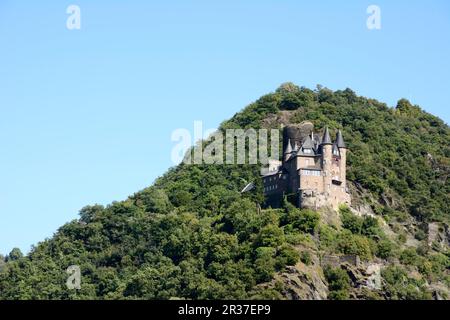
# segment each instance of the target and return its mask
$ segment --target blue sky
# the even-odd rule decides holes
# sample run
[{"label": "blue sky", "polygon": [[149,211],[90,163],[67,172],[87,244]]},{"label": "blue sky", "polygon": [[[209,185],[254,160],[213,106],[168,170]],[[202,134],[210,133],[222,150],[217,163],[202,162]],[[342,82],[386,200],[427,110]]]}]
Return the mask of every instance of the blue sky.
[{"label": "blue sky", "polygon": [[[193,130],[194,120],[202,120],[206,128],[213,128],[249,103],[287,81],[313,88],[319,83],[334,90],[349,87],[361,95],[376,98],[393,106],[402,96],[450,123],[448,93],[450,86],[450,3],[446,1],[301,1],[297,0],[157,1],[118,0],[26,1],[0,0],[0,197],[0,253],[7,253],[16,246],[27,252],[31,245],[50,236],[64,223],[77,218],[78,210],[87,204],[104,204],[123,199],[150,184],[171,166],[171,132],[179,127]],[[66,8],[73,3],[81,8],[81,30],[66,29]],[[374,3],[381,8],[381,30],[368,30],[366,8]]]}]

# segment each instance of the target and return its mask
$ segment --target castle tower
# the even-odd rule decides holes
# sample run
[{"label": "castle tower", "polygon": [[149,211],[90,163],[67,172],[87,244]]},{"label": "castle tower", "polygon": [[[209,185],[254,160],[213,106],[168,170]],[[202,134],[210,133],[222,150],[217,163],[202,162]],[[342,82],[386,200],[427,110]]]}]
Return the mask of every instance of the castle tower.
[{"label": "castle tower", "polygon": [[285,163],[289,160],[291,156],[293,151],[292,148],[291,142],[289,138],[286,148],[286,150],[285,150],[283,158]]},{"label": "castle tower", "polygon": [[337,210],[341,204],[351,204],[351,195],[347,192],[346,169],[346,162],[347,148],[341,131],[337,131],[335,141],[331,140],[329,128],[324,128],[323,135],[315,134],[308,122],[304,125],[298,125],[285,127],[283,133],[283,152],[282,163],[275,166],[273,170],[262,174],[266,204],[276,208],[280,207],[285,197],[292,203],[301,208],[310,208],[315,210],[322,207],[328,207]]},{"label": "castle tower", "polygon": [[346,189],[346,157],[347,149],[341,130],[339,130],[336,137],[336,142],[337,146],[339,149],[340,157],[340,161],[339,165],[340,177],[341,183],[342,181],[343,191],[347,190]]},{"label": "castle tower", "polygon": [[323,168],[324,192],[328,195],[331,191],[332,177],[332,142],[330,136],[328,127],[326,127],[323,136],[322,140]]}]

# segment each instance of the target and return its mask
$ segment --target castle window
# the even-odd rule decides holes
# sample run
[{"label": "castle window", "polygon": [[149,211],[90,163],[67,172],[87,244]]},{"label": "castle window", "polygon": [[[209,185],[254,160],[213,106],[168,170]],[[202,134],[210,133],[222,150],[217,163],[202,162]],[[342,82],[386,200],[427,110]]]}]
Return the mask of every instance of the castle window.
[{"label": "castle window", "polygon": [[317,170],[312,170],[302,169],[301,171],[301,175],[310,176],[320,176],[321,174],[321,172]]}]

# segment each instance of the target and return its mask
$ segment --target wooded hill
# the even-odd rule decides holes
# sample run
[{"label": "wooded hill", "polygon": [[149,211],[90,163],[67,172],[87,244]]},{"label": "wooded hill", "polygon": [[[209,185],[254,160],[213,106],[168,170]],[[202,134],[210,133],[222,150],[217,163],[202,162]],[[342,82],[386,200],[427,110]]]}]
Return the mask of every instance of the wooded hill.
[{"label": "wooded hill", "polygon": [[[350,89],[335,92],[319,86],[313,90],[286,83],[274,92],[262,97],[222,124],[220,128],[281,128],[281,124],[311,121],[318,128],[328,127],[342,130],[349,148],[347,177],[350,183],[355,203],[368,208],[375,216],[356,216],[353,209],[341,207],[338,223],[330,224],[323,217],[324,213],[297,209],[287,202],[282,209],[257,210],[263,199],[259,165],[180,165],[169,170],[151,186],[120,202],[115,202],[106,207],[95,205],[81,209],[80,218],[63,225],[53,237],[39,243],[25,257],[16,249],[0,260],[0,299],[166,299],[287,298],[287,285],[273,280],[289,266],[314,266],[327,288],[326,297],[330,299],[360,298],[387,299],[413,299],[432,298],[437,288],[441,297],[448,298],[450,257],[448,247],[449,204],[450,129],[443,121],[403,99],[393,108],[375,100],[358,96]],[[355,292],[357,286],[343,268],[325,267],[315,262],[325,254],[355,254],[365,262],[382,261],[382,289]],[[82,273],[81,290],[68,290],[66,268],[72,265],[79,265]],[[433,222],[439,226],[440,241],[430,242],[428,225]],[[246,182],[254,181],[257,188],[252,192],[240,193]]]}]

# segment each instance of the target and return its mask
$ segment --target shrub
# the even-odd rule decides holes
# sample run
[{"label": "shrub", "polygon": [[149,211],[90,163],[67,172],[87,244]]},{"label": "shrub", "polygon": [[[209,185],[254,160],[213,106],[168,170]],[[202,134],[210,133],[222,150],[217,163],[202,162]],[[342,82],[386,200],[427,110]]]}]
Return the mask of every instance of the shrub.
[{"label": "shrub", "polygon": [[406,235],[403,233],[402,233],[398,235],[398,240],[400,244],[405,244],[407,240]]},{"label": "shrub", "polygon": [[306,251],[302,251],[300,255],[300,261],[307,265],[311,265],[312,261],[312,258],[310,252]]},{"label": "shrub", "polygon": [[392,242],[386,239],[385,239],[378,242],[376,248],[376,256],[377,256],[383,259],[386,259],[393,256],[394,247]]},{"label": "shrub", "polygon": [[293,223],[294,227],[304,232],[309,233],[314,233],[318,225],[319,220],[320,218],[318,213],[311,210],[305,209],[300,211],[300,216],[298,220],[294,222]]},{"label": "shrub", "polygon": [[328,298],[334,300],[344,300],[349,299],[350,279],[347,273],[343,270],[339,268],[326,267],[324,270],[324,274],[327,281],[330,292]]},{"label": "shrub", "polygon": [[347,206],[341,206],[339,210],[341,215],[342,227],[350,231],[354,234],[361,234],[372,238],[377,237],[383,236],[383,233],[379,226],[378,221],[376,218],[369,216],[365,216],[364,218],[354,215],[351,211]]},{"label": "shrub", "polygon": [[375,218],[370,216],[366,216],[363,220],[361,233],[364,235],[372,238],[379,237],[383,236],[383,233],[379,226],[378,220]]},{"label": "shrub", "polygon": [[349,231],[340,233],[337,239],[337,247],[338,251],[344,254],[350,254],[357,255],[363,259],[370,259],[372,255],[369,239],[363,236],[358,235],[354,235],[348,232]]},{"label": "shrub", "polygon": [[432,266],[433,267],[431,262],[422,257],[419,257],[419,258],[416,264],[417,264],[417,267],[420,273],[427,276],[431,276],[433,272],[432,270]]},{"label": "shrub", "polygon": [[[169,212],[172,206],[167,195],[164,190],[153,187],[150,187],[140,192],[138,196],[136,196],[136,204],[138,205],[142,204],[145,208],[146,212],[157,213],[165,213]],[[184,200],[182,199],[183,195],[178,193],[179,198],[177,200],[182,203]]]},{"label": "shrub", "polygon": [[13,261],[21,259],[23,256],[23,254],[19,248],[13,248],[6,258],[5,260],[8,261]]},{"label": "shrub", "polygon": [[427,290],[423,281],[416,280],[408,277],[407,273],[404,269],[399,266],[390,266],[382,270],[381,274],[385,282],[384,286],[384,290],[390,299],[399,300],[397,299],[416,300],[431,299],[431,294]]},{"label": "shrub", "polygon": [[418,229],[415,234],[415,238],[420,241],[421,241],[427,238],[427,234],[423,231],[424,230]]},{"label": "shrub", "polygon": [[442,277],[442,276],[446,270],[450,269],[450,258],[444,254],[438,253],[430,256],[431,267],[432,269],[433,274],[437,276],[438,277]]},{"label": "shrub", "polygon": [[255,269],[256,279],[258,283],[267,281],[271,280],[272,277],[275,271],[275,266],[276,262],[274,258],[276,252],[275,248],[267,247],[260,247],[256,249],[256,258],[254,263]]},{"label": "shrub", "polygon": [[400,258],[400,262],[405,265],[412,265],[416,266],[419,261],[419,257],[415,249],[413,248],[409,248],[402,251],[399,258]]},{"label": "shrub", "polygon": [[355,234],[360,234],[361,232],[362,227],[363,223],[363,219],[353,214],[347,206],[341,206],[339,210],[341,215],[342,227],[350,231]]},{"label": "shrub", "polygon": [[287,210],[288,211],[285,217],[284,222],[289,225],[291,225],[293,229],[308,233],[314,233],[318,225],[320,218],[319,214],[316,212],[308,209],[304,209],[300,210],[296,208],[289,206]]},{"label": "shrub", "polygon": [[275,225],[270,224],[266,226],[261,229],[257,237],[256,244],[260,247],[276,247],[280,245],[285,241],[283,229]]},{"label": "shrub", "polygon": [[338,232],[334,229],[327,225],[321,225],[319,229],[319,233],[320,247],[321,249],[330,248],[334,247],[336,245]]},{"label": "shrub", "polygon": [[283,245],[282,245],[278,251],[277,258],[276,256],[277,262],[277,268],[280,269],[286,266],[290,265],[294,265],[298,262],[299,258],[299,254],[297,250],[293,247],[291,245],[285,244]]}]

